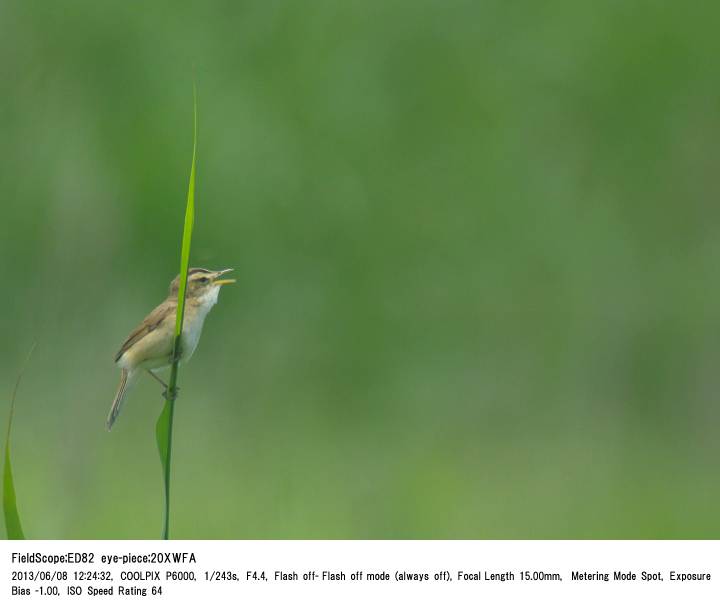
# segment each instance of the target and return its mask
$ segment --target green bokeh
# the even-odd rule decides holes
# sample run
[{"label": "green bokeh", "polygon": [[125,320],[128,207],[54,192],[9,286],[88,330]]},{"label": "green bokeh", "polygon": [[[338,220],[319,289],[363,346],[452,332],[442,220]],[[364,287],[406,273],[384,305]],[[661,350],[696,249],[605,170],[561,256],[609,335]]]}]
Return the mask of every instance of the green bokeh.
[{"label": "green bokeh", "polygon": [[198,78],[200,116],[197,209],[192,261],[197,266],[237,268],[238,285],[223,289],[192,362],[181,369],[174,438],[172,535],[184,538],[720,538],[720,204],[720,102],[718,10],[712,3],[415,1],[138,3],[24,2],[0,2],[1,281],[0,420],[5,420],[14,377],[34,338],[39,344],[18,396],[12,458],[20,512],[30,538],[152,538],[161,535],[162,488],[153,427],[163,401],[152,379],[140,383],[110,435],[103,426],[119,377],[111,359],[129,331],[162,298],[177,268],[192,141],[192,78]]}]

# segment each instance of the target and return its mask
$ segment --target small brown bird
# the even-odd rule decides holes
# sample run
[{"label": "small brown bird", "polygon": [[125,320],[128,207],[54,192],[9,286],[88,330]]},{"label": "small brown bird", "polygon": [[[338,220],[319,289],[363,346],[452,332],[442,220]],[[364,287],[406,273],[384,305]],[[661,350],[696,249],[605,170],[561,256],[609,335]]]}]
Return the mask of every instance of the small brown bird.
[{"label": "small brown bird", "polygon": [[[167,299],[154,309],[128,337],[115,356],[115,361],[121,369],[121,380],[106,422],[107,430],[111,429],[127,397],[128,393],[144,370],[164,386],[166,391],[168,387],[155,372],[171,365],[177,309],[179,282],[179,275],[171,283]],[[188,277],[183,324],[180,347],[180,363],[189,360],[197,346],[202,330],[205,318],[218,299],[218,295],[221,285],[235,283],[235,279],[220,279],[221,276],[233,270],[212,271],[200,268],[191,268],[188,272]]]}]

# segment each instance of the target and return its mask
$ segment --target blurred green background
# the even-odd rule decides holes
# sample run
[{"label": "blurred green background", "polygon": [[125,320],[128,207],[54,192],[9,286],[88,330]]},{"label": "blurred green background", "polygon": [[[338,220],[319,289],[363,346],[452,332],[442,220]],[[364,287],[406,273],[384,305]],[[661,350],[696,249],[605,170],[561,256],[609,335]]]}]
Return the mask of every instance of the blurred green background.
[{"label": "blurred green background", "polygon": [[40,342],[19,394],[13,444],[16,485],[25,531],[32,538],[153,538],[161,533],[162,486],[153,430],[163,401],[152,379],[142,380],[110,435],[103,424],[120,377],[112,357],[131,329],[164,297],[177,268],[191,151],[193,64],[199,87],[200,118],[197,214],[192,263],[212,268],[236,267],[239,283],[223,291],[191,363],[182,369],[175,422],[172,536],[187,538],[720,538],[720,374],[720,154],[719,9],[710,3],[417,1],[254,2],[0,2],[0,186],[1,191],[0,420],[5,421],[14,377],[34,338]]}]

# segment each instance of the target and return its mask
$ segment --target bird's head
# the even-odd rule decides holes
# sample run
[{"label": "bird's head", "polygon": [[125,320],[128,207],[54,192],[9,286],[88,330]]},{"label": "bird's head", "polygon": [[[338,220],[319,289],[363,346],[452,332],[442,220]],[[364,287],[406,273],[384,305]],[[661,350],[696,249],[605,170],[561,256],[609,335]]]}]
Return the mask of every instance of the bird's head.
[{"label": "bird's head", "polygon": [[[188,299],[194,299],[203,300],[209,297],[216,297],[221,286],[235,283],[235,279],[225,278],[220,278],[225,274],[230,272],[234,269],[226,269],[218,271],[213,271],[201,268],[190,268],[188,272],[188,277],[186,295]],[[179,289],[180,277],[179,275],[170,283],[170,295],[177,297]]]}]

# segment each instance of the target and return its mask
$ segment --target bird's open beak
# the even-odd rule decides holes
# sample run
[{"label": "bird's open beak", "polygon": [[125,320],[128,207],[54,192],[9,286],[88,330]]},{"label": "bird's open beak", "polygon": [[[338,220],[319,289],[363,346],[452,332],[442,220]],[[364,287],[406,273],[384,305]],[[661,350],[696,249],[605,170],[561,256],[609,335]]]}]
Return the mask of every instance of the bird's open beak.
[{"label": "bird's open beak", "polygon": [[221,276],[234,270],[230,268],[226,269],[217,272],[216,277],[213,281],[213,284],[221,286],[224,285],[228,285],[236,282],[236,280],[231,278],[223,279],[217,279]]}]

